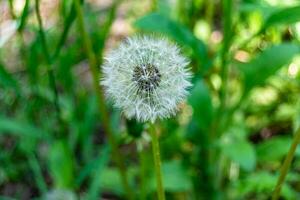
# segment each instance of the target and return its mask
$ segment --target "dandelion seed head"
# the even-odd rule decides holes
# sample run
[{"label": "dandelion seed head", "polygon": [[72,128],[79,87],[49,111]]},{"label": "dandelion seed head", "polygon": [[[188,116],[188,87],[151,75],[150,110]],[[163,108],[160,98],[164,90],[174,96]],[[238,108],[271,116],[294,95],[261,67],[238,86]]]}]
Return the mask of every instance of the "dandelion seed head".
[{"label": "dandelion seed head", "polygon": [[153,122],[157,119],[162,119],[170,117],[176,113],[178,104],[184,101],[188,93],[187,89],[191,86],[190,80],[191,76],[190,70],[187,67],[189,62],[185,57],[181,55],[178,47],[165,39],[158,39],[154,37],[146,36],[134,36],[121,43],[119,47],[108,54],[102,67],[103,75],[101,82],[105,89],[106,96],[114,102],[115,106],[121,109],[124,113],[126,117],[131,118],[135,117],[139,121],[149,121]]}]

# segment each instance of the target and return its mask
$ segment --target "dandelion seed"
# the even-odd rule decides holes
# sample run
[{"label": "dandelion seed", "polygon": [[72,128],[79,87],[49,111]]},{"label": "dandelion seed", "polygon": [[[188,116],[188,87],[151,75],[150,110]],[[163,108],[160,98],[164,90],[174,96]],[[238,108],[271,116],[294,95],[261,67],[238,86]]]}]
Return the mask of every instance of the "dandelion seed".
[{"label": "dandelion seed", "polygon": [[181,55],[178,47],[163,39],[157,39],[153,37],[146,36],[142,37],[134,36],[136,37],[129,38],[107,56],[103,68],[103,76],[101,82],[105,89],[107,97],[113,100],[115,106],[121,109],[128,118],[135,118],[139,121],[149,121],[153,122],[157,119],[167,118],[175,114],[178,104],[182,102],[188,94],[187,90],[191,85],[190,80],[191,74],[187,66],[189,62],[186,58]]}]

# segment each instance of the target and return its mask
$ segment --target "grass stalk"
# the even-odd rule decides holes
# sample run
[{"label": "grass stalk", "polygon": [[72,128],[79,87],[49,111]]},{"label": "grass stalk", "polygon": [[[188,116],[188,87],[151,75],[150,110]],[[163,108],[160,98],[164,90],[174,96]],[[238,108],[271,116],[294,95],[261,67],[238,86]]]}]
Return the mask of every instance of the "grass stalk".
[{"label": "grass stalk", "polygon": [[[221,52],[221,70],[220,74],[222,82],[219,95],[220,99],[220,105],[217,112],[218,112],[213,126],[212,127],[210,140],[212,144],[217,138],[221,136],[224,129],[224,119],[229,116],[226,110],[227,104],[228,89],[229,67],[228,63],[229,63],[231,40],[232,42],[232,15],[233,11],[232,8],[233,4],[232,0],[222,0],[223,18],[223,42]],[[214,168],[213,172],[214,174],[214,187],[213,185],[215,191],[212,195],[213,199],[217,199],[219,194],[218,194],[222,180],[218,174],[220,170],[218,167],[220,164],[221,151],[218,149],[212,149],[210,153],[210,166]]]},{"label": "grass stalk", "polygon": [[105,104],[103,93],[103,89],[99,83],[99,71],[97,67],[96,57],[94,51],[93,53],[92,45],[91,41],[87,33],[84,22],[83,13],[80,2],[80,0],[74,0],[75,9],[77,13],[77,18],[79,30],[83,40],[83,44],[85,48],[86,52],[93,81],[93,86],[97,95],[98,107],[102,120],[102,124],[106,134],[109,143],[112,149],[113,158],[117,165],[121,176],[121,180],[128,199],[133,199],[133,193],[129,185],[126,169],[124,163],[125,163],[122,156],[118,149],[118,145],[111,129],[110,124],[108,113],[106,109]]},{"label": "grass stalk", "polygon": [[152,0],[152,4],[151,9],[153,11],[157,10],[157,5],[158,7],[157,3],[158,5],[158,1],[156,0]]},{"label": "grass stalk", "polygon": [[209,0],[211,1],[207,1],[206,4],[206,10],[205,17],[208,24],[211,29],[213,30],[214,26],[213,22],[213,18],[215,10],[215,1],[213,0]]},{"label": "grass stalk", "polygon": [[282,186],[284,183],[284,181],[289,169],[293,158],[298,144],[300,143],[300,129],[299,127],[295,134],[290,148],[283,163],[280,171],[280,175],[278,179],[276,184],[275,189],[272,196],[272,200],[276,200],[279,199]]},{"label": "grass stalk", "polygon": [[163,183],[163,181],[161,167],[160,151],[158,137],[155,126],[154,124],[150,123],[150,127],[149,130],[152,140],[152,149],[154,161],[155,171],[156,175],[157,189],[158,200],[165,200],[165,193]]},{"label": "grass stalk", "polygon": [[35,0],[35,10],[38,22],[39,28],[39,34],[40,36],[43,53],[46,59],[47,63],[47,73],[49,78],[49,82],[50,86],[53,91],[54,95],[54,104],[56,111],[58,120],[60,124],[62,123],[61,116],[61,112],[59,104],[58,90],[57,90],[55,77],[54,74],[54,70],[52,66],[51,59],[48,48],[45,34],[42,22],[42,20],[39,7],[39,0]]},{"label": "grass stalk", "polygon": [[221,52],[221,75],[222,83],[220,93],[220,112],[221,114],[224,110],[226,106],[227,97],[228,83],[228,79],[229,69],[228,64],[229,56],[229,52],[232,36],[232,0],[224,0],[223,3],[223,12],[224,16],[223,27],[223,35],[224,33],[223,46]]}]

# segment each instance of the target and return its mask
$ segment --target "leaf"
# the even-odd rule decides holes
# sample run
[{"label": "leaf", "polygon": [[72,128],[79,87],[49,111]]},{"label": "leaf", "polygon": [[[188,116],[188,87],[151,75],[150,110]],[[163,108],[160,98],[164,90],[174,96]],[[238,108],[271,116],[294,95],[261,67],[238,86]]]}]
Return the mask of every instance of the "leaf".
[{"label": "leaf", "polygon": [[279,24],[288,25],[300,21],[300,14],[299,16],[300,10],[300,6],[296,6],[294,7],[290,7],[282,9],[279,10],[274,12],[267,18],[262,30],[264,30],[269,27],[276,25],[281,25]]},{"label": "leaf", "polygon": [[24,28],[26,24],[27,19],[29,11],[29,5],[30,1],[28,0],[26,0],[25,3],[21,16],[19,20],[19,22],[18,31],[22,31]]},{"label": "leaf", "polygon": [[[273,137],[259,144],[258,144],[256,148],[258,161],[263,163],[267,162],[278,161],[282,159],[287,153],[289,149],[292,142],[292,138],[291,137],[281,136],[276,136],[278,137]],[[298,147],[296,153],[297,154],[299,155],[300,149],[300,147]]]},{"label": "leaf", "polygon": [[208,59],[207,47],[204,42],[195,37],[191,31],[186,27],[180,24],[161,14],[157,13],[152,13],[137,20],[134,24],[137,28],[147,31],[151,31],[164,34],[172,38],[177,42],[182,45],[186,45],[192,49],[194,53],[195,57],[199,62],[203,64],[203,70],[207,70],[210,66]]},{"label": "leaf", "polygon": [[99,158],[97,163],[94,169],[94,174],[92,177],[91,183],[88,192],[88,199],[98,199],[97,197],[101,196],[100,193],[102,182],[102,177],[100,177],[95,175],[102,171],[107,165],[109,160],[109,155],[110,151],[108,146],[107,145],[102,148],[102,150],[103,152]]},{"label": "leaf", "polygon": [[237,140],[232,140],[228,142],[222,144],[222,152],[227,156],[233,161],[237,163],[245,170],[250,171],[254,170],[256,163],[256,157],[255,150],[252,144],[247,141],[248,140],[240,139],[235,139]]},{"label": "leaf", "polygon": [[[251,196],[251,195],[255,194],[256,197],[262,197],[260,198],[255,198],[258,199],[268,199],[270,194],[272,193],[276,184],[278,177],[268,172],[263,171],[259,171],[255,173],[252,173],[238,183],[238,191],[243,199],[248,199],[247,196]],[[289,184],[283,182],[281,196],[285,199],[296,199],[296,192],[291,188]]]},{"label": "leaf", "polygon": [[247,92],[253,88],[253,87],[258,86],[264,83],[266,79],[275,73],[279,69],[283,66],[289,63],[295,55],[299,53],[299,46],[291,43],[284,43],[277,45],[273,46],[267,49],[258,55],[248,63],[238,63],[238,65],[244,75],[245,92]]},{"label": "leaf", "polygon": [[0,86],[1,84],[4,88],[8,87],[6,88],[12,88],[18,93],[20,92],[18,83],[8,71],[7,73],[7,71],[1,63],[0,64]]},{"label": "leaf", "polygon": [[[187,175],[187,170],[181,165],[179,161],[175,160],[174,161],[164,162],[162,166],[164,187],[166,191],[171,192],[179,192],[188,191],[192,190],[192,183],[190,178],[188,174]],[[152,191],[156,191],[156,181],[155,177],[152,177],[150,181],[151,184],[150,184]]]},{"label": "leaf", "polygon": [[[110,192],[114,193],[118,195],[124,195],[125,192],[123,186],[120,175],[120,171],[117,168],[113,167],[104,167],[106,168],[102,168],[101,171],[97,171],[94,176],[95,180],[98,179],[98,183],[100,184],[101,190],[101,191]],[[135,180],[135,176],[136,177],[138,172],[138,168],[136,167],[127,167],[128,180],[130,185],[132,185]]]},{"label": "leaf", "polygon": [[69,149],[67,143],[64,141],[58,141],[51,145],[51,148],[49,152],[49,170],[54,183],[55,187],[61,189],[72,188],[74,182],[74,178],[73,159],[72,154]]},{"label": "leaf", "polygon": [[208,89],[203,81],[204,80],[198,80],[195,84],[188,99],[189,104],[192,105],[194,118],[197,120],[198,124],[201,129],[206,130],[210,127],[213,117],[213,108],[210,94]]},{"label": "leaf", "polygon": [[26,122],[15,120],[17,119],[12,119],[1,116],[0,117],[0,134],[6,133],[18,136],[25,136],[31,138],[42,138],[46,136],[48,136],[45,131],[38,128],[33,125]]},{"label": "leaf", "polygon": [[121,178],[118,170],[114,168],[106,168],[101,171],[101,174],[97,175],[101,177],[101,189],[104,191],[109,191],[117,194],[121,194],[123,193],[123,189],[121,181]]}]

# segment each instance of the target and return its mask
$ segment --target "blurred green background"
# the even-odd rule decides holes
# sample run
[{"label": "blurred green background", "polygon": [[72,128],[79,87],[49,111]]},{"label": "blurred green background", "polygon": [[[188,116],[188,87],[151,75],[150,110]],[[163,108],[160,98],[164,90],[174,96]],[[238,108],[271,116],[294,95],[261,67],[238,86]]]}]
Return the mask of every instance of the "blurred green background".
[{"label": "blurred green background", "polygon": [[[269,200],[279,175],[279,169],[292,141],[293,135],[300,123],[300,0],[114,0],[82,0],[81,5],[85,24],[99,70],[105,54],[117,46],[125,37],[136,34],[155,34],[168,38],[180,46],[184,55],[190,57],[193,74],[193,85],[186,103],[179,105],[180,109],[176,117],[158,122],[163,168],[163,176],[167,199],[173,200],[208,199]],[[134,199],[156,199],[156,188],[150,140],[144,124],[125,119],[120,111],[112,107],[111,102],[105,101],[109,116],[107,121],[102,120],[98,107],[97,92],[93,86],[93,78],[88,61],[84,38],[78,24],[77,12],[73,0],[0,0],[0,199],[49,199],[53,200],[96,199],[126,199],[116,164],[113,160],[111,147],[105,134],[105,125],[110,126],[126,168],[131,189],[134,193]],[[297,149],[292,165],[282,189],[281,198],[289,200],[300,199],[300,149]]]}]

